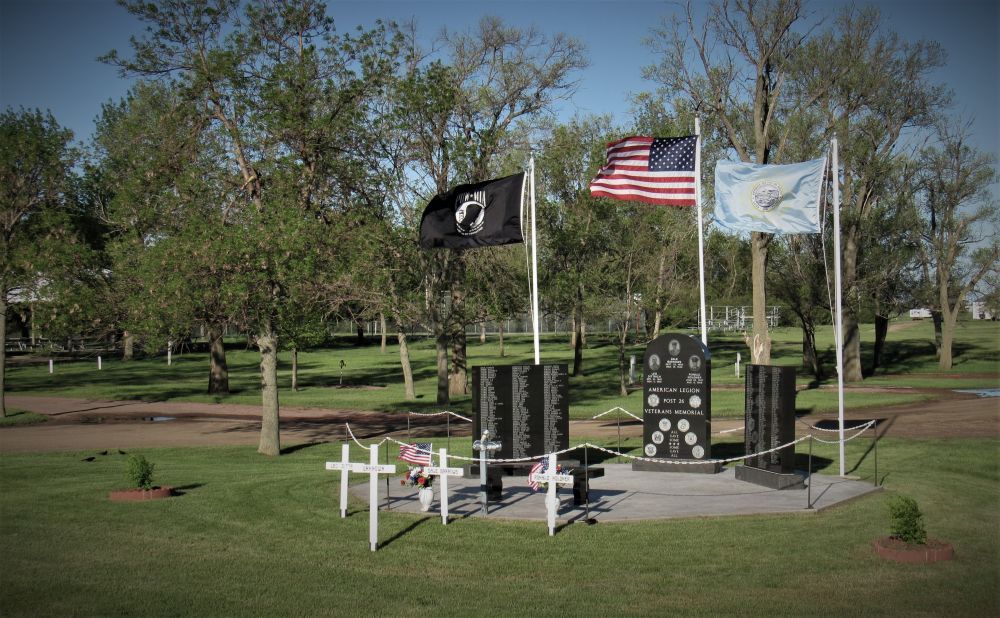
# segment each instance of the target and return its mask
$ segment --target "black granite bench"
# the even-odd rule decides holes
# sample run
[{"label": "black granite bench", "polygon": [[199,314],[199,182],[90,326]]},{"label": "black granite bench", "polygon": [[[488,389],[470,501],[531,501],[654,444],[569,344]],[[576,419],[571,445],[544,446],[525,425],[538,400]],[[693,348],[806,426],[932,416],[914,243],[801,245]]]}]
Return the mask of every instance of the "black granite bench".
[{"label": "black granite bench", "polygon": [[[516,462],[514,463],[496,463],[487,465],[487,496],[489,500],[498,500],[502,499],[503,477],[508,476],[527,476],[535,462]],[[569,469],[568,473],[574,477],[573,487],[574,505],[579,506],[587,502],[589,487],[589,480],[602,477],[605,473],[604,468],[591,466],[585,469],[576,461],[560,461],[559,465]],[[479,478],[479,464],[475,463],[465,467],[465,478]]]}]

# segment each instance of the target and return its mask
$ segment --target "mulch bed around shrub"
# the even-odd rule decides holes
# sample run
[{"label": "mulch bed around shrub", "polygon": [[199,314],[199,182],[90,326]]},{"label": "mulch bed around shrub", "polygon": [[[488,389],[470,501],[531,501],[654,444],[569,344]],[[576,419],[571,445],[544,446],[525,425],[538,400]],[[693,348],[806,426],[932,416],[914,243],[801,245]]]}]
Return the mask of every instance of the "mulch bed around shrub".
[{"label": "mulch bed around shrub", "polygon": [[910,544],[893,537],[881,537],[873,541],[874,552],[884,558],[898,562],[914,564],[926,564],[946,560],[954,559],[954,549],[951,544],[937,539],[928,538],[924,545]]},{"label": "mulch bed around shrub", "polygon": [[173,487],[166,486],[164,487],[156,487],[148,490],[140,489],[135,489],[119,490],[110,492],[109,497],[111,501],[127,502],[160,499],[170,497],[173,493]]}]

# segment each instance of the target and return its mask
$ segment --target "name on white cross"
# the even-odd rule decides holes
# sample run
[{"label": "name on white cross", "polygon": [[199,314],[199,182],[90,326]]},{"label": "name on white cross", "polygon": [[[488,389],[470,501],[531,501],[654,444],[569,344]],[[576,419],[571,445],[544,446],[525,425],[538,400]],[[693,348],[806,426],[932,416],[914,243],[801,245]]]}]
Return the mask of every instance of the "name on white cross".
[{"label": "name on white cross", "polygon": [[348,445],[344,444],[342,448],[342,460],[338,462],[326,462],[326,470],[341,470],[341,516],[346,518],[347,490],[347,472],[364,473],[370,474],[369,487],[369,536],[370,548],[373,552],[377,550],[378,506],[378,474],[396,474],[396,466],[392,464],[378,464],[378,445],[374,444],[370,447],[370,463],[366,464],[348,461]]},{"label": "name on white cross", "polygon": [[554,536],[555,523],[558,506],[557,488],[559,484],[568,485],[572,485],[574,481],[573,475],[569,474],[561,474],[557,472],[557,463],[555,454],[548,455],[548,465],[547,469],[553,472],[537,473],[533,475],[535,482],[542,483],[548,483],[548,488],[545,501],[547,510],[547,522],[550,536]]},{"label": "name on white cross", "polygon": [[463,476],[463,468],[447,467],[447,451],[444,447],[439,450],[439,456],[440,466],[425,466],[424,470],[427,474],[440,477],[440,509],[443,526],[448,524],[448,476]]}]

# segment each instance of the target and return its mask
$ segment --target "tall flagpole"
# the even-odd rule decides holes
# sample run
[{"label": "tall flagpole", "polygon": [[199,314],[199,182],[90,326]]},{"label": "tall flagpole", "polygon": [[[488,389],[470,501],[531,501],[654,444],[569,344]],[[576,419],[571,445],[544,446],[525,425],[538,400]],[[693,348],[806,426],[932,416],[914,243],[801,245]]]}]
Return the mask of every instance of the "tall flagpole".
[{"label": "tall flagpole", "polygon": [[701,172],[700,168],[701,156],[700,118],[696,117],[695,122],[696,147],[695,152],[695,206],[697,214],[698,237],[699,273],[700,295],[700,318],[701,338],[703,343],[707,348],[707,326],[705,284],[704,249],[704,237],[703,218],[701,204]]},{"label": "tall flagpole", "polygon": [[842,312],[841,252],[840,225],[840,218],[839,214],[840,206],[838,149],[838,142],[835,135],[831,141],[831,176],[833,183],[834,256],[835,274],[835,300],[836,305],[835,324],[835,336],[838,388],[839,455],[839,476],[845,476],[844,408],[843,349]]},{"label": "tall flagpole", "polygon": [[532,315],[534,342],[534,359],[536,365],[540,364],[539,327],[538,277],[537,272],[536,214],[535,197],[535,170],[533,154],[530,159],[530,169],[531,183],[530,187],[531,225],[532,271]]}]

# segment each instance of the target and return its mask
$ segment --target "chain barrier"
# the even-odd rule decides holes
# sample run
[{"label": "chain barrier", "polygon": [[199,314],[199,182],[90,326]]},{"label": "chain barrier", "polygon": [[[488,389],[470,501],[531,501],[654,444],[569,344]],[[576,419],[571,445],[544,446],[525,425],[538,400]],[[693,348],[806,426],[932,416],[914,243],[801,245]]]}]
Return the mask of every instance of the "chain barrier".
[{"label": "chain barrier", "polygon": [[636,420],[642,421],[643,419],[633,414],[627,410],[621,407],[616,407],[603,412],[591,417],[591,420],[595,420],[603,416],[616,411],[620,411],[631,417]]},{"label": "chain barrier", "polygon": [[[875,419],[862,425],[851,428],[853,430],[858,428],[858,432],[850,437],[843,440],[845,443],[860,436],[870,428],[876,424]],[[840,440],[834,440],[830,441],[814,438],[817,442],[825,444],[836,444],[840,443]]]},{"label": "chain barrier", "polygon": [[473,422],[471,419],[450,411],[446,411],[431,413],[421,413],[417,412],[407,411],[407,415],[420,416],[425,416],[429,417],[431,416],[450,415],[468,422]]},{"label": "chain barrier", "polygon": [[[806,423],[800,419],[796,418],[796,422],[797,422],[813,430],[823,432],[835,433],[839,432],[839,428],[831,429],[822,428],[817,426],[813,426]],[[856,428],[864,426],[866,427],[869,425],[878,422],[875,420],[873,420],[863,425],[859,425],[852,427],[845,427],[845,430],[852,430]]]},{"label": "chain barrier", "polygon": [[[371,450],[371,446],[366,446],[360,443],[353,433],[348,423],[345,423],[348,433],[351,439],[361,448],[365,450]],[[383,439],[374,445],[379,446],[385,442],[390,438],[384,436]]]},{"label": "chain barrier", "polygon": [[[713,464],[718,463],[722,464],[740,461],[768,454],[794,445],[806,439],[813,438],[812,434],[808,434],[793,441],[768,450],[742,456],[724,459],[690,460],[677,460],[636,456],[618,452],[610,449],[587,442],[567,448],[538,456],[519,458],[497,459],[492,458],[488,459],[488,463],[524,463],[545,458],[551,455],[559,455],[583,448],[592,448],[619,457],[635,460],[656,463],[666,463],[684,465]],[[467,457],[449,454],[449,460],[457,460],[473,462],[479,462],[479,457]],[[404,447],[409,444],[386,435],[378,444],[388,441]],[[416,447],[414,450],[430,455],[435,455],[433,451]],[[368,448],[359,444],[350,429],[349,424],[345,424],[352,439],[363,448]]]}]

